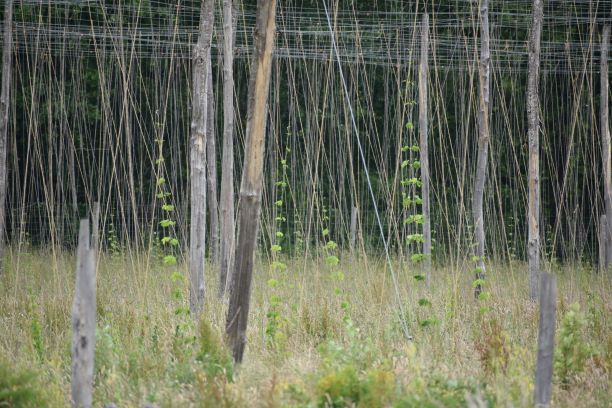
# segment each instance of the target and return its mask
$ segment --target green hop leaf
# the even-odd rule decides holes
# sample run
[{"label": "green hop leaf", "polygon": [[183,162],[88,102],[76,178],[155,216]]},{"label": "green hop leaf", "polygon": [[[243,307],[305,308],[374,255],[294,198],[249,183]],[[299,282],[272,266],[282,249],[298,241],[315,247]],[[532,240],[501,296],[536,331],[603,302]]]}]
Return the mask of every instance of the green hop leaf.
[{"label": "green hop leaf", "polygon": [[334,266],[338,264],[339,263],[339,259],[335,256],[333,255],[331,255],[327,257],[325,261],[328,266]]},{"label": "green hop leaf", "polygon": [[164,265],[176,265],[177,261],[175,256],[171,255],[165,255],[162,261]]}]

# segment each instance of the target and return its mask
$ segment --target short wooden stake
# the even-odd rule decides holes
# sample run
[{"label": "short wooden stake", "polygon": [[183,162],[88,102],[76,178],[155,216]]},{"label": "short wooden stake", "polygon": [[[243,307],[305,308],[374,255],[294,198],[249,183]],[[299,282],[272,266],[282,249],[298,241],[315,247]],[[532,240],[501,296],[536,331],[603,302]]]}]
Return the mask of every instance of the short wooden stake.
[{"label": "short wooden stake", "polygon": [[549,273],[541,273],[540,290],[540,312],[536,369],[535,388],[535,407],[549,407],[551,398],[551,387],[553,371],[553,365],[555,334],[556,296],[556,281],[554,276]]},{"label": "short wooden stake", "polygon": [[72,328],[73,332],[72,343],[72,376],[71,380],[72,400],[72,408],[91,408],[92,402],[95,346],[96,312],[96,286],[95,253],[90,244],[90,235],[89,220],[85,219],[80,221],[79,237],[77,253],[75,294],[72,315]]}]

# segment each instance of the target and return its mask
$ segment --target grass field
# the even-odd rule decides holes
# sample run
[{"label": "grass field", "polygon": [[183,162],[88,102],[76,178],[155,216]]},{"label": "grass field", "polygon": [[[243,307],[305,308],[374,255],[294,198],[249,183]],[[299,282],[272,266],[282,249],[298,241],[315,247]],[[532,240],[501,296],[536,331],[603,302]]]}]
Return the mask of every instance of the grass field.
[{"label": "grass field", "polygon": [[[527,266],[518,263],[501,267],[489,263],[485,288],[491,297],[475,301],[472,294],[470,265],[466,263],[465,270],[438,268],[433,271],[431,290],[427,291],[411,270],[400,271],[399,287],[412,342],[403,339],[398,304],[389,273],[381,260],[339,256],[340,263],[332,268],[323,258],[285,260],[288,269],[272,271],[268,262],[258,261],[254,277],[247,347],[244,363],[236,369],[223,346],[224,304],[216,299],[216,269],[207,268],[207,300],[201,322],[194,323],[187,313],[186,267],[166,267],[157,257],[105,255],[98,263],[98,321],[94,399],[97,407],[112,402],[118,407],[142,407],[147,401],[162,407],[392,406],[405,407],[487,406],[526,407],[532,404],[538,313],[537,305],[527,301]],[[74,283],[74,257],[30,250],[9,253],[0,283],[0,404],[11,386],[34,406],[69,406],[71,313]],[[558,280],[557,335],[553,405],[559,407],[610,407],[612,356],[612,300],[610,275],[595,274],[587,268],[562,267],[555,271]]]}]

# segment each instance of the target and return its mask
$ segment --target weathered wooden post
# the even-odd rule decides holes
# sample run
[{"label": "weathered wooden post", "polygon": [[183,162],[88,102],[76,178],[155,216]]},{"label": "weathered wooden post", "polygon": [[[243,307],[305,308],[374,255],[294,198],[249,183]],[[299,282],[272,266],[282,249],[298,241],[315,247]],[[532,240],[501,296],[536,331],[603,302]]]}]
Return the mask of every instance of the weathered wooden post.
[{"label": "weathered wooden post", "polygon": [[276,0],[258,0],[257,5],[254,51],[251,68],[247,109],[247,130],[243,170],[238,208],[238,220],[234,270],[231,277],[230,294],[226,323],[227,339],[236,363],[241,363],[246,342],[246,333],[250,300],[250,293],[263,184],[263,168],[265,152],[265,138],[267,115],[267,105],[276,27]]},{"label": "weathered wooden post", "polygon": [[535,390],[534,398],[536,407],[548,407],[551,399],[551,387],[553,371],[553,365],[555,334],[556,294],[556,281],[554,275],[547,273],[541,273],[540,290],[540,315],[538,337],[538,343],[536,369]]},{"label": "weathered wooden post", "polygon": [[219,261],[219,246],[220,242],[219,233],[219,208],[217,182],[217,154],[216,152],[215,99],[213,91],[212,66],[210,48],[209,51],[207,73],[207,117],[206,126],[207,130],[206,143],[207,193],[209,211],[210,229],[210,237],[209,241],[210,255],[210,259],[213,264],[217,265]]},{"label": "weathered wooden post", "polygon": [[539,221],[540,203],[539,136],[540,123],[538,90],[539,86],[541,35],[543,16],[543,0],[533,0],[531,35],[528,45],[528,63],[527,106],[529,158],[528,165],[528,234],[527,251],[529,266],[529,278],[530,288],[529,297],[531,301],[535,301],[538,293],[538,275],[540,271],[540,238]]},{"label": "weathered wooden post", "polygon": [[350,230],[350,248],[351,252],[354,252],[355,250],[357,231],[357,207],[352,207],[351,213]]},{"label": "weathered wooden post", "polygon": [[423,266],[427,288],[429,288],[431,271],[431,233],[430,210],[430,189],[428,135],[428,67],[429,45],[429,18],[427,12],[422,16],[421,31],[421,40],[420,61],[418,79],[419,111],[419,143],[421,180],[423,227],[423,253],[424,257]]},{"label": "weathered wooden post", "polygon": [[96,314],[96,269],[95,250],[91,248],[90,241],[89,219],[83,219],[80,223],[76,268],[76,281],[72,315],[72,376],[71,380],[72,400],[72,406],[76,408],[88,408],[92,406],[93,377],[94,369]]},{"label": "weathered wooden post", "polygon": [[223,116],[224,120],[223,131],[223,141],[221,186],[219,207],[220,215],[220,265],[218,295],[221,299],[226,292],[228,283],[232,280],[227,276],[232,272],[233,258],[233,252],[235,243],[234,198],[234,147],[234,94],[233,63],[234,33],[237,19],[235,17],[237,13],[232,13],[236,3],[231,0],[223,0]]},{"label": "weathered wooden post", "polygon": [[612,167],[611,144],[609,124],[609,84],[608,53],[611,29],[609,25],[605,25],[602,32],[601,49],[601,88],[600,119],[600,125],[604,187],[604,195],[605,211],[607,219],[607,236],[605,240],[606,248],[605,268],[610,269],[612,262]]},{"label": "weathered wooden post", "polygon": [[193,51],[193,76],[192,111],[190,145],[190,213],[189,273],[190,287],[189,295],[190,313],[194,319],[198,319],[204,303],[205,289],[204,273],[205,263],[206,207],[207,200],[206,193],[207,184],[206,179],[206,147],[208,108],[208,92],[213,92],[208,86],[208,76],[207,72],[211,45],[214,20],[214,2],[210,0],[203,0],[201,6],[198,40]]},{"label": "weathered wooden post", "polygon": [[7,171],[6,167],[8,123],[9,115],[12,56],[12,32],[13,0],[8,0],[5,2],[4,19],[4,29],[3,38],[4,40],[2,58],[2,82],[0,94],[0,273],[3,269],[4,242],[5,222],[5,207],[7,183]]},{"label": "weathered wooden post", "polygon": [[477,299],[483,289],[479,282],[486,277],[486,269],[484,260],[485,256],[484,200],[484,193],[488,162],[488,153],[490,138],[489,113],[490,91],[490,38],[488,12],[488,0],[480,1],[480,9],[479,16],[481,27],[481,51],[479,65],[479,100],[478,123],[478,147],[476,171],[474,185],[472,210],[474,219],[476,268],[475,278],[478,284],[474,287],[474,294]]},{"label": "weathered wooden post", "polygon": [[598,266],[601,272],[606,271],[607,267],[607,260],[608,238],[608,224],[606,215],[602,214],[600,218],[599,241],[599,259]]}]

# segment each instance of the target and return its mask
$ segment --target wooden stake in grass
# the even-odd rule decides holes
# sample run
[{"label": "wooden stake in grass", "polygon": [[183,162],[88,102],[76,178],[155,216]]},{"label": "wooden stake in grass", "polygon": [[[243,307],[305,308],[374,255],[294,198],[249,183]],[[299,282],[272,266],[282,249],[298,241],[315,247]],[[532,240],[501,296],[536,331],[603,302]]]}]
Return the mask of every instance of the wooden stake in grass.
[{"label": "wooden stake in grass", "polygon": [[608,234],[608,223],[607,218],[604,213],[600,218],[599,241],[599,260],[598,264],[599,268],[602,273],[606,271],[607,267],[606,258],[607,260]]},{"label": "wooden stake in grass", "polygon": [[423,268],[425,277],[426,287],[429,289],[431,269],[431,231],[430,208],[430,189],[428,147],[428,92],[427,88],[428,70],[429,40],[429,19],[426,12],[422,17],[421,32],[421,50],[418,80],[419,100],[419,129],[420,141],[419,145],[420,157],[420,165],[422,189],[423,241]]},{"label": "wooden stake in grass", "polygon": [[541,31],[543,16],[543,0],[534,0],[533,4],[531,34],[528,46],[528,63],[527,106],[529,155],[528,184],[528,236],[527,251],[529,266],[530,300],[535,301],[538,291],[538,284],[540,265],[540,242],[539,219],[540,197],[539,162],[539,99],[538,95],[539,79]]},{"label": "wooden stake in grass", "polygon": [[[475,250],[476,268],[475,279],[479,282],[485,278],[485,265],[484,261],[485,251],[485,240],[484,221],[483,200],[487,169],[489,139],[490,141],[489,118],[490,59],[489,34],[488,5],[488,0],[482,0],[480,4],[481,46],[481,52],[479,68],[479,77],[480,91],[478,119],[479,130],[477,164],[473,196],[473,211],[476,246]],[[477,298],[481,294],[482,288],[480,284],[476,284],[474,293]]]},{"label": "wooden stake in grass", "polygon": [[206,216],[206,169],[205,162],[206,152],[207,116],[208,92],[213,92],[208,87],[208,78],[207,73],[211,44],[214,13],[214,1],[210,0],[202,1],[199,29],[199,38],[194,50],[193,63],[193,92],[190,147],[191,185],[190,264],[190,311],[193,317],[197,318],[201,310],[204,299],[204,272],[205,250]]},{"label": "wooden stake in grass", "polygon": [[540,316],[538,336],[538,346],[536,368],[535,389],[534,398],[536,407],[549,407],[551,396],[551,387],[553,371],[553,365],[555,333],[556,295],[556,281],[554,276],[549,273],[542,273],[540,285]]},{"label": "wooden stake in grass", "polygon": [[604,196],[607,221],[606,253],[605,264],[608,270],[612,264],[612,175],[611,140],[609,124],[609,100],[608,96],[609,92],[608,71],[608,53],[610,37],[610,25],[606,25],[603,30],[602,34],[601,51],[601,88],[600,93],[601,97],[600,110],[600,129],[602,141],[602,156],[604,183]]},{"label": "wooden stake in grass", "polygon": [[95,268],[96,258],[95,249],[90,246],[90,235],[89,220],[85,219],[80,221],[79,237],[77,253],[75,298],[74,298],[72,316],[72,376],[71,380],[72,398],[72,406],[76,408],[88,408],[92,406],[93,377],[94,369],[96,314],[96,272]]},{"label": "wooden stake in grass", "polygon": [[4,241],[5,229],[6,221],[5,212],[7,173],[6,159],[7,155],[7,138],[10,97],[11,71],[12,65],[12,26],[13,0],[7,0],[5,4],[4,17],[4,31],[3,36],[4,40],[2,58],[2,87],[0,93],[0,273],[3,269]]},{"label": "wooden stake in grass", "polygon": [[256,28],[254,42],[255,46],[250,77],[247,113],[247,137],[245,145],[245,154],[238,212],[238,232],[234,266],[226,324],[226,332],[235,362],[241,363],[246,342],[247,319],[249,310],[251,281],[260,211],[263,182],[263,168],[265,148],[265,137],[267,113],[267,105],[275,31],[276,0],[258,0],[257,7]]}]

